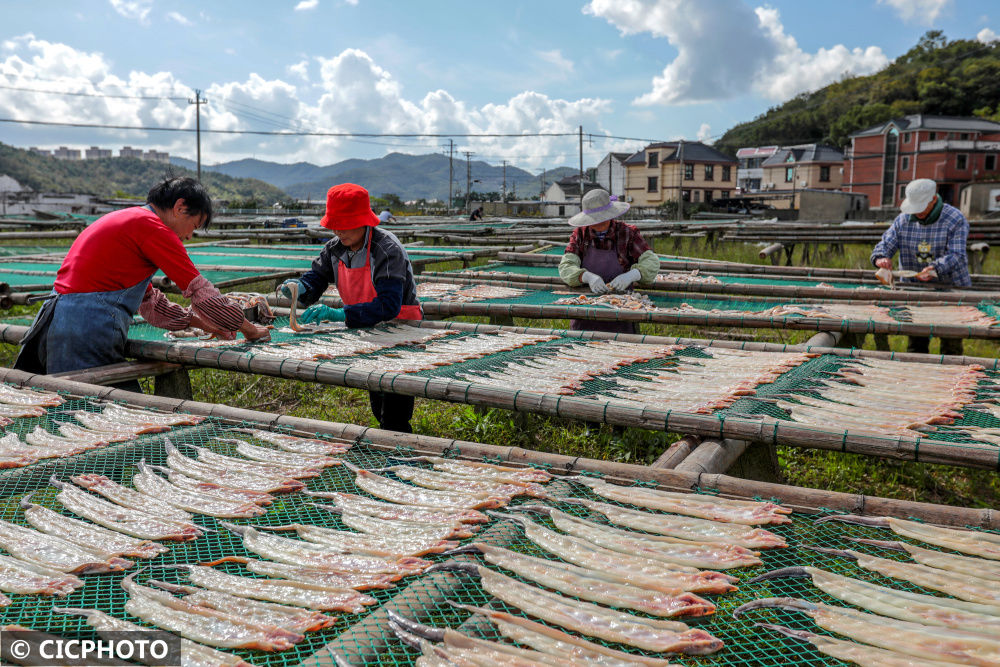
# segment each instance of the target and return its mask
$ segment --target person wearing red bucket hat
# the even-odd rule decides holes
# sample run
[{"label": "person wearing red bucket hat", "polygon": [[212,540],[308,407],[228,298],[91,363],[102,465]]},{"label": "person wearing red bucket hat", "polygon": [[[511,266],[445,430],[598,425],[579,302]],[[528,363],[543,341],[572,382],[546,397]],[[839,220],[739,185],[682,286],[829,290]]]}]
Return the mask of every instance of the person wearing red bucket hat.
[{"label": "person wearing red bucket hat", "polygon": [[[422,320],[422,312],[417,298],[412,266],[405,249],[393,233],[376,228],[381,219],[371,210],[369,191],[358,185],[347,183],[331,187],[328,192],[326,210],[320,224],[338,235],[325,245],[309,270],[297,280],[286,281],[279,288],[287,297],[291,297],[291,284],[297,282],[299,287],[299,306],[308,306],[299,320],[303,322],[342,321],[350,328],[368,327],[393,320]],[[414,400],[412,396],[404,396],[372,391],[370,395],[372,410],[382,429],[412,432],[409,422],[413,412]],[[336,288],[345,307],[335,308],[316,303],[331,284]]]}]

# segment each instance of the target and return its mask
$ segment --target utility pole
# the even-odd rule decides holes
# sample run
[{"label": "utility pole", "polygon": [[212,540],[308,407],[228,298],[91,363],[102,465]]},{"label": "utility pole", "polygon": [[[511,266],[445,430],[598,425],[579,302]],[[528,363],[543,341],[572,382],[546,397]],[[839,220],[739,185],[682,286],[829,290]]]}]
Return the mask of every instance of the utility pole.
[{"label": "utility pole", "polygon": [[502,198],[503,202],[507,202],[507,189],[506,172],[507,160],[502,160],[503,170],[503,177]]},{"label": "utility pole", "polygon": [[471,155],[474,153],[469,151],[464,151],[467,162],[467,183],[465,205],[467,211],[471,211],[470,204],[471,176]]},{"label": "utility pole", "polygon": [[544,167],[540,175],[540,184],[539,199],[543,201],[545,191],[544,184],[546,171]]},{"label": "utility pole", "polygon": [[207,103],[206,99],[201,97],[201,91],[196,89],[195,91],[196,95],[194,100],[188,99],[188,104],[196,104],[196,130],[197,152],[197,177],[200,182],[201,178],[201,158],[200,135],[200,106]]},{"label": "utility pole", "polygon": [[583,206],[582,201],[584,193],[584,181],[585,183],[583,164],[583,137],[582,124],[579,128],[579,162],[580,184],[580,199],[581,213],[583,210]]},{"label": "utility pole", "polygon": [[454,141],[449,138],[449,196],[447,206],[447,210],[450,212],[453,205],[453,163]]},{"label": "utility pole", "polygon": [[684,205],[683,196],[683,185],[685,174],[685,169],[683,153],[684,151],[684,142],[682,138],[679,142],[678,154],[680,174],[680,182],[678,190],[678,221],[683,221],[684,217],[683,216]]}]

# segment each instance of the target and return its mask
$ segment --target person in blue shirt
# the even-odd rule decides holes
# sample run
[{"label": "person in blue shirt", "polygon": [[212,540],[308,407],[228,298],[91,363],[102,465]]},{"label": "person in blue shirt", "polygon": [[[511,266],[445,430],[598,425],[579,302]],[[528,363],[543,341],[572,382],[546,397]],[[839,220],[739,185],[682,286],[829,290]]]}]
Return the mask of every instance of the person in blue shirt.
[{"label": "person in blue shirt", "polygon": [[[871,263],[881,269],[892,270],[892,256],[899,252],[899,269],[917,271],[916,280],[946,287],[970,287],[971,282],[966,251],[969,223],[958,209],[944,202],[936,190],[936,183],[930,179],[916,179],[906,186],[904,199],[900,206],[901,213],[893,222],[871,253]],[[962,355],[963,351],[963,339],[941,338],[941,353]],[[918,337],[910,336],[908,352],[928,353],[930,337]]]}]

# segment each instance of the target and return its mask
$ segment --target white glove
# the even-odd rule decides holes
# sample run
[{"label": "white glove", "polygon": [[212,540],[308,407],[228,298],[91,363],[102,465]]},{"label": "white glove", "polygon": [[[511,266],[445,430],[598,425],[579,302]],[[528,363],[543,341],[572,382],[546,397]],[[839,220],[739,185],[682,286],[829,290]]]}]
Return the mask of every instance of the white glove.
[{"label": "white glove", "polygon": [[641,275],[638,269],[632,269],[617,276],[611,280],[608,286],[611,290],[620,292],[628,289],[634,283],[641,279]]},{"label": "white glove", "polygon": [[608,288],[603,279],[599,276],[588,271],[584,271],[581,277],[582,282],[587,283],[594,294],[603,294],[607,292]]}]

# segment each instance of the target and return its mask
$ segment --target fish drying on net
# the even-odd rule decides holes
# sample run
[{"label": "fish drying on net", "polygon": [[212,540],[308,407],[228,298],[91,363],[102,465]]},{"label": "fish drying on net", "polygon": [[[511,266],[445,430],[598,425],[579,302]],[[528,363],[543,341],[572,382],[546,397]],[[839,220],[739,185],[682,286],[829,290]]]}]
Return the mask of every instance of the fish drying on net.
[{"label": "fish drying on net", "polygon": [[222,442],[236,443],[236,452],[249,459],[265,463],[274,463],[300,469],[309,469],[329,467],[341,464],[341,460],[329,456],[297,453],[275,448],[253,445],[247,442],[236,439],[215,438]]},{"label": "fish drying on net", "polygon": [[169,441],[164,444],[167,454],[167,464],[171,469],[193,478],[217,485],[270,493],[285,493],[299,490],[305,487],[304,483],[287,476],[264,475],[228,469],[223,465],[208,463],[200,459],[195,459],[182,455]]},{"label": "fish drying on net", "polygon": [[682,653],[692,655],[704,655],[717,652],[724,643],[704,630],[689,628],[685,623],[638,616],[561,596],[527,584],[485,568],[478,568],[479,577],[484,590],[505,603],[549,623],[589,636],[646,650],[667,653]]},{"label": "fish drying on net", "polygon": [[93,473],[71,476],[70,480],[81,487],[95,492],[120,506],[137,510],[153,515],[173,520],[177,520],[190,522],[192,514],[170,504],[154,495],[149,495],[117,483],[106,476]]},{"label": "fish drying on net", "polygon": [[611,504],[586,499],[558,497],[558,500],[581,505],[608,518],[613,523],[633,529],[698,542],[717,542],[761,549],[772,548],[783,548],[788,546],[785,538],[764,529],[691,517],[634,510]]},{"label": "fish drying on net", "polygon": [[917,562],[926,566],[979,578],[1000,582],[1000,562],[987,560],[980,558],[947,553],[927,549],[913,544],[902,542],[882,541],[852,538],[856,542],[887,548],[908,553]]},{"label": "fish drying on net", "polygon": [[[650,535],[623,530],[581,519],[552,508],[545,507],[545,511],[559,530],[602,547],[627,554],[696,568],[720,570],[758,565],[762,563],[757,552],[732,544],[694,542],[665,536]],[[517,509],[535,508],[539,506],[521,506]]]},{"label": "fish drying on net", "polygon": [[663,659],[623,652],[568,634],[550,626],[504,612],[450,602],[455,607],[469,611],[481,618],[487,619],[505,637],[522,645],[529,646],[537,651],[558,657],[564,656],[581,664],[593,664],[608,667],[680,667]]},{"label": "fish drying on net", "polygon": [[424,349],[414,351],[406,350],[384,353],[376,357],[351,361],[351,366],[355,368],[400,372],[415,372],[453,364],[555,339],[558,336],[525,334],[510,332],[498,332],[489,334],[476,334],[456,340],[437,341],[429,344]]},{"label": "fish drying on net", "polygon": [[0,403],[9,405],[52,406],[57,406],[64,403],[65,399],[57,393],[31,389],[19,388],[4,383],[0,383]]},{"label": "fish drying on net", "polygon": [[352,447],[353,443],[344,441],[330,441],[313,438],[307,438],[257,429],[234,429],[234,432],[247,433],[258,439],[274,445],[286,451],[302,454],[324,455],[343,454]]},{"label": "fish drying on net", "polygon": [[125,507],[99,499],[69,484],[63,483],[53,478],[49,482],[61,490],[55,497],[61,504],[74,513],[111,530],[142,539],[154,540],[185,541],[194,539],[202,535],[202,529],[191,521],[173,519],[155,515],[139,510]]},{"label": "fish drying on net", "polygon": [[124,578],[121,585],[130,594],[125,606],[126,612],[155,626],[200,643],[225,648],[243,648],[267,651],[284,650],[303,640],[304,635],[266,624],[255,623],[235,614],[231,614],[188,602],[169,593],[136,584],[131,575]]},{"label": "fish drying on net", "polygon": [[16,433],[8,433],[0,438],[0,469],[23,467],[49,456],[57,456],[57,454],[41,448],[31,446],[21,441]]},{"label": "fish drying on net", "polygon": [[182,474],[168,467],[149,465],[149,467],[165,474],[170,483],[179,488],[222,499],[233,503],[248,502],[260,505],[268,505],[273,503],[273,496],[266,492],[238,488],[204,481]]},{"label": "fish drying on net", "polygon": [[376,588],[388,588],[404,576],[397,573],[368,573],[346,572],[326,567],[296,565],[238,557],[226,557],[204,565],[214,565],[226,562],[241,562],[250,572],[267,577],[272,577],[337,589],[350,588],[357,590],[366,590]]},{"label": "fish drying on net", "polygon": [[315,631],[334,625],[337,621],[336,617],[328,616],[318,611],[307,611],[300,607],[242,597],[228,592],[175,584],[151,579],[146,582],[152,586],[169,592],[183,595],[184,601],[241,617],[251,622],[263,625],[270,625],[298,633]]},{"label": "fish drying on net", "polygon": [[[181,667],[253,667],[251,664],[237,657],[184,638],[180,640],[181,652]],[[110,633],[147,631],[147,628],[122,619],[116,618],[98,610],[74,608],[61,608],[53,607],[52,611],[56,613],[84,616],[86,623],[95,629],[99,634]]]},{"label": "fish drying on net", "polygon": [[534,497],[544,497],[546,493],[545,488],[534,482],[504,482],[487,477],[475,478],[438,471],[419,468],[411,466],[400,465],[380,470],[393,473],[397,478],[409,481],[424,488],[451,491],[477,492],[486,491],[495,496],[511,498],[523,495]]},{"label": "fish drying on net", "polygon": [[596,296],[582,294],[575,297],[567,297],[555,300],[552,304],[561,305],[595,307],[636,311],[656,311],[661,310],[647,295],[638,293],[628,293],[626,294],[607,294]]},{"label": "fish drying on net", "polygon": [[[75,575],[16,558],[0,555],[0,590],[7,593],[22,594],[65,596],[84,585],[84,581]],[[11,605],[11,600],[5,596],[0,595],[0,607]]]},{"label": "fish drying on net", "polygon": [[472,523],[486,523],[489,517],[476,510],[472,510],[426,507],[381,502],[353,494],[338,492],[317,492],[305,491],[307,495],[335,500],[335,505],[315,504],[313,505],[335,513],[348,512],[379,519],[407,521],[438,526],[445,526],[452,530],[451,537],[468,537],[476,528],[465,525]]},{"label": "fish drying on net", "polygon": [[895,324],[899,321],[891,316],[889,308],[871,304],[851,304],[836,303],[832,304],[788,304],[776,306],[770,309],[753,314],[762,317],[824,318],[842,320],[859,320]]},{"label": "fish drying on net", "polygon": [[101,415],[110,418],[115,419],[125,424],[164,426],[170,427],[174,426],[195,425],[204,421],[206,417],[176,413],[169,413],[124,406],[116,404],[111,404],[104,407]]},{"label": "fish drying on net", "polygon": [[189,580],[194,584],[203,588],[227,593],[235,596],[317,610],[359,613],[364,611],[365,606],[376,604],[376,600],[349,587],[334,586],[318,583],[284,579],[250,578],[226,573],[210,567],[190,565],[179,565],[175,566],[186,570]]},{"label": "fish drying on net", "polygon": [[555,532],[535,522],[514,516],[497,514],[498,517],[512,520],[522,526],[528,540],[565,561],[584,568],[600,571],[605,576],[612,576],[621,582],[673,594],[685,591],[712,594],[724,593],[737,590],[733,583],[739,579],[719,572],[700,571],[696,568],[628,554],[598,546],[587,540]]},{"label": "fish drying on net", "polygon": [[130,438],[141,434],[161,432],[170,430],[170,426],[163,424],[126,422],[111,414],[97,413],[80,410],[68,412],[87,429],[101,433],[107,433],[113,437],[121,437],[126,435]]},{"label": "fish drying on net", "polygon": [[43,417],[47,412],[45,408],[37,405],[21,405],[23,404],[13,405],[0,403],[0,417],[6,420],[5,424],[0,425],[9,425],[12,419],[21,418]]},{"label": "fish drying on net", "polygon": [[87,450],[104,446],[108,443],[100,437],[83,439],[52,434],[39,425],[24,435],[25,442],[40,449],[49,452],[54,456],[62,457],[74,455]]},{"label": "fish drying on net", "polygon": [[417,287],[417,296],[424,300],[447,302],[464,302],[494,299],[507,299],[518,298],[527,294],[527,290],[496,285],[467,285],[448,283],[419,283]]},{"label": "fish drying on net", "polygon": [[985,665],[1000,664],[1000,639],[976,632],[932,626],[893,619],[848,608],[790,598],[766,598],[744,604],[733,612],[736,618],[754,609],[773,608],[800,612],[810,617],[820,627],[863,643],[925,659],[964,664]]},{"label": "fish drying on net", "polygon": [[[440,522],[429,524],[423,521],[414,521],[401,517],[385,519],[363,512],[348,509],[336,511],[344,525],[357,531],[371,535],[382,535],[387,534],[425,539],[439,539],[443,540],[468,537],[475,533],[478,528],[455,522]],[[405,508],[409,506],[400,506]]]},{"label": "fish drying on net", "polygon": [[35,529],[73,543],[97,554],[105,559],[118,556],[150,559],[170,550],[154,541],[133,538],[97,525],[68,517],[42,506],[28,502],[23,499],[21,503],[27,522]]},{"label": "fish drying on net", "polygon": [[295,540],[266,534],[249,527],[220,522],[226,528],[242,536],[244,546],[248,551],[275,561],[296,565],[308,565],[338,570],[343,572],[417,574],[421,572],[430,565],[429,561],[413,557],[382,557],[340,553],[334,550],[300,540]]},{"label": "fish drying on net", "polygon": [[337,552],[388,557],[421,556],[431,553],[439,553],[456,547],[459,542],[446,540],[437,537],[420,534],[400,535],[391,533],[376,535],[337,530],[309,524],[292,523],[279,526],[255,526],[262,530],[294,530],[299,537],[306,541],[321,545]]},{"label": "fish drying on net", "polygon": [[770,502],[746,501],[721,498],[717,496],[688,493],[676,493],[657,489],[619,486],[594,478],[580,476],[571,478],[576,482],[585,486],[599,496],[614,501],[646,508],[717,521],[747,525],[774,524],[786,524],[792,522],[787,516],[792,510]]},{"label": "fish drying on net", "polygon": [[700,275],[698,268],[689,273],[673,272],[659,273],[654,280],[654,284],[659,283],[670,283],[679,282],[691,284],[708,284],[717,285],[723,282],[716,277],[709,275]]},{"label": "fish drying on net", "polygon": [[504,498],[499,498],[486,491],[476,493],[432,490],[404,484],[353,466],[346,464],[350,470],[356,473],[355,484],[358,488],[376,497],[395,503],[425,507],[474,509],[498,507],[505,502]]},{"label": "fish drying on net", "polygon": [[977,632],[1000,637],[1000,606],[959,600],[894,589],[840,575],[813,567],[787,567],[765,573],[748,582],[786,578],[810,578],[815,586],[832,597],[880,615],[923,624],[955,628],[975,628]]},{"label": "fish drying on net", "polygon": [[864,667],[946,667],[955,663],[927,659],[839,639],[802,630],[795,630],[774,624],[758,623],[754,626],[774,631],[787,637],[810,643],[823,654]]},{"label": "fish drying on net", "polygon": [[91,550],[50,534],[4,521],[0,521],[0,547],[16,558],[36,566],[73,574],[84,574],[122,571],[132,566],[132,562],[116,556],[103,556]]},{"label": "fish drying on net", "polygon": [[470,477],[489,477],[505,482],[530,482],[545,483],[551,479],[552,475],[546,471],[538,468],[528,467],[514,467],[482,462],[452,459],[435,456],[419,456],[417,457],[393,458],[397,460],[431,463],[435,470]]},{"label": "fish drying on net", "polygon": [[943,324],[961,326],[992,327],[998,324],[997,319],[984,313],[974,306],[963,306],[955,305],[945,306],[909,305],[905,307],[907,321],[917,324],[939,325]]},{"label": "fish drying on net", "polygon": [[853,515],[832,515],[818,519],[815,523],[840,522],[890,529],[897,534],[927,543],[932,545],[994,560],[1000,560],[1000,536],[993,533],[941,527],[890,517],[869,517]]},{"label": "fish drying on net", "polygon": [[132,482],[136,489],[145,494],[159,499],[177,508],[198,514],[224,518],[244,518],[262,515],[266,510],[253,502],[245,501],[233,501],[175,486],[166,479],[153,472],[143,461],[137,464],[140,472],[133,476]]},{"label": "fish drying on net", "polygon": [[243,472],[265,477],[290,477],[294,479],[320,476],[323,471],[323,465],[311,464],[306,466],[290,465],[278,462],[266,463],[242,458],[223,455],[206,448],[190,445],[186,445],[198,453],[198,460],[209,465],[217,466],[229,471]]},{"label": "fish drying on net", "polygon": [[670,594],[623,582],[616,577],[605,575],[598,571],[565,563],[533,557],[484,543],[471,543],[452,553],[477,552],[483,554],[486,561],[546,588],[589,601],[620,608],[627,608],[661,617],[688,616],[702,616],[714,613],[716,605],[692,593],[680,591]]}]

